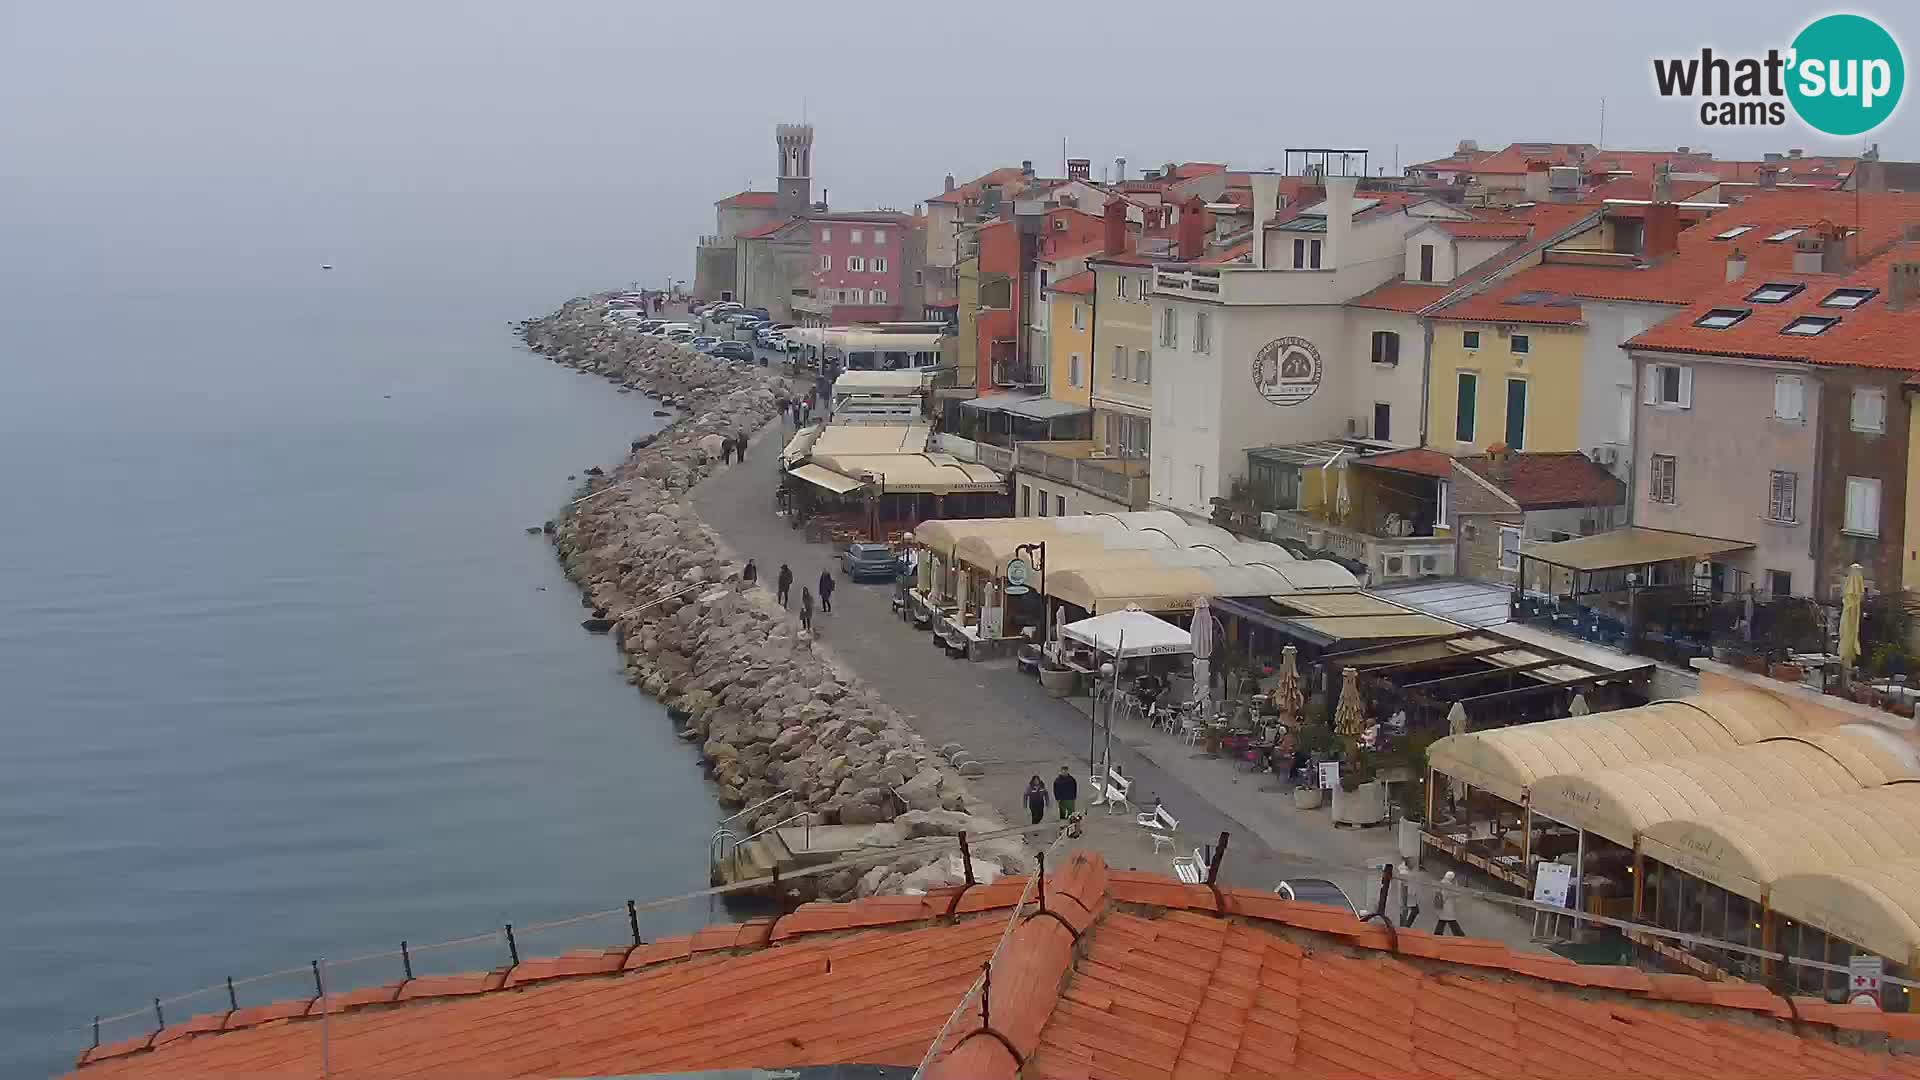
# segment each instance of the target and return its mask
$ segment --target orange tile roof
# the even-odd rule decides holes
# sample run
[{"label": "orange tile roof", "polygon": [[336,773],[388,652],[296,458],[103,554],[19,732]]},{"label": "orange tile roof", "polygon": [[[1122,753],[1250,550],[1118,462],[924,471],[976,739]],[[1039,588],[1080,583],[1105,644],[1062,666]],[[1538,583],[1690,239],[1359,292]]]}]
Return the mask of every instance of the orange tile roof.
[{"label": "orange tile roof", "polygon": [[1578,164],[1581,150],[1591,148],[1588,144],[1542,143],[1516,143],[1474,162],[1467,171],[1476,174],[1500,175],[1525,173],[1532,162],[1564,165]]},{"label": "orange tile roof", "polygon": [[1439,451],[1425,448],[1415,448],[1363,456],[1351,459],[1354,464],[1423,476],[1445,479],[1452,475],[1452,457]]},{"label": "orange tile roof", "polygon": [[[1634,1074],[1745,1077],[1920,1077],[1920,1064],[1879,1050],[1838,1045],[1853,1032],[1910,1040],[1920,1035],[1920,1018],[1797,999],[1798,1035],[1786,1003],[1758,985],[1578,964],[1549,954],[1516,953],[1494,942],[1388,930],[1338,909],[1286,901],[1266,891],[1188,886],[1156,874],[1110,871],[1096,854],[1080,851],[1048,878],[1044,915],[1029,909],[992,965],[991,1031],[971,1004],[942,1039],[931,1080],[998,1077],[1383,1076],[1502,1078]],[[326,1020],[328,1066],[339,1077],[541,1077],[856,1063],[911,1066],[920,1062],[1009,926],[1006,915],[1028,882],[1015,878],[967,890],[803,906],[793,913],[646,945],[527,962],[455,985],[424,980],[333,1001]],[[273,1017],[209,1014],[145,1039],[88,1053],[78,1078],[307,1077],[319,1075],[321,1021],[309,1001],[294,1001]]]},{"label": "orange tile roof", "polygon": [[774,192],[750,191],[743,191],[717,201],[715,206],[728,207],[770,209],[777,206],[778,194]]},{"label": "orange tile roof", "polygon": [[966,183],[957,185],[954,190],[944,192],[928,198],[926,202],[944,202],[960,203],[977,197],[983,188],[993,185],[1005,186],[1025,177],[1023,170],[1017,167],[1007,167],[994,170]]},{"label": "orange tile roof", "polygon": [[1235,245],[1224,250],[1212,253],[1194,261],[1193,265],[1223,265],[1235,263],[1251,257],[1252,247],[1251,241],[1247,241]]},{"label": "orange tile roof", "polygon": [[1084,270],[1054,282],[1049,286],[1048,291],[1061,294],[1082,295],[1090,295],[1095,287],[1095,274],[1089,270]]},{"label": "orange tile roof", "polygon": [[799,221],[801,219],[789,217],[784,219],[768,223],[748,231],[737,234],[738,238],[747,239],[753,239],[769,237],[785,229]]},{"label": "orange tile roof", "polygon": [[1410,313],[1418,313],[1447,294],[1452,288],[1451,284],[1408,282],[1398,278],[1347,302],[1347,306]]},{"label": "orange tile roof", "polygon": [[[1651,200],[1653,184],[1651,176],[1622,177],[1595,184],[1582,194],[1578,201],[1589,204],[1598,204],[1610,199]],[[1716,186],[1719,181],[1672,180],[1669,185],[1671,200],[1676,202],[1690,200]]]},{"label": "orange tile roof", "polygon": [[1460,465],[1506,493],[1523,510],[1616,506],[1625,500],[1625,484],[1581,453],[1571,452],[1511,452],[1504,475],[1493,466],[1486,454],[1459,458]]},{"label": "orange tile roof", "polygon": [[[1812,364],[1920,371],[1920,304],[1909,304],[1903,311],[1892,310],[1887,303],[1888,269],[1893,262],[1920,259],[1920,245],[1901,244],[1851,274],[1801,274],[1748,270],[1738,281],[1721,285],[1696,302],[1627,342],[1633,348],[1802,362]],[[1822,306],[1822,301],[1839,288],[1878,289],[1877,294],[1852,309]],[[1766,283],[1800,284],[1800,291],[1782,303],[1762,303],[1746,298]],[[1812,336],[1783,333],[1783,328],[1801,316],[1837,317],[1836,323]],[[1715,308],[1749,312],[1729,328],[1717,330],[1696,325],[1697,321]]]},{"label": "orange tile roof", "polygon": [[1534,267],[1520,272],[1486,292],[1468,296],[1430,313],[1432,317],[1445,320],[1534,324],[1539,325],[1573,325],[1582,322],[1583,313],[1579,300],[1572,295],[1540,288],[1535,279],[1542,267]]}]

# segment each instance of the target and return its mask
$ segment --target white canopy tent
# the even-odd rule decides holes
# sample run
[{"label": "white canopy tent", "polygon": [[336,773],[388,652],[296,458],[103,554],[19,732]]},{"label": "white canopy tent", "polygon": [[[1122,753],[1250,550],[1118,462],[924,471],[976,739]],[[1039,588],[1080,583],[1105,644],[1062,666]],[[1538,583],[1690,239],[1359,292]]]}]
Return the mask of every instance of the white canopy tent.
[{"label": "white canopy tent", "polygon": [[1131,608],[1092,617],[1067,624],[1060,630],[1063,638],[1089,646],[1102,653],[1117,656],[1121,659],[1153,655],[1183,654],[1192,652],[1192,638],[1188,632],[1143,610]]}]

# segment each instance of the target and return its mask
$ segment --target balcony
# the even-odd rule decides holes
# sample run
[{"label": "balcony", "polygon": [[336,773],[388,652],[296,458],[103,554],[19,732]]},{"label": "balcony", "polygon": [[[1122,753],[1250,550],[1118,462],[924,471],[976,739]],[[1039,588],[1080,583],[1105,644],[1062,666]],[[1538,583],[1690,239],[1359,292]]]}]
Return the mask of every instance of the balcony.
[{"label": "balcony", "polygon": [[1145,510],[1149,496],[1149,462],[1143,458],[1114,458],[1103,456],[1097,444],[1087,440],[1025,442],[1018,444],[1014,455],[1018,471],[1030,475],[1052,479],[1135,510]]},{"label": "balcony", "polygon": [[1047,380],[1047,368],[1045,364],[1029,359],[1000,357],[991,361],[994,386],[1011,388],[1022,387],[1044,388]]},{"label": "balcony", "polygon": [[1222,506],[1224,510],[1241,509],[1235,524],[1273,540],[1290,540],[1314,552],[1325,552],[1365,566],[1367,585],[1426,577],[1451,576],[1455,573],[1455,541],[1451,535],[1427,536],[1387,535],[1384,528],[1374,533],[1338,525],[1300,510],[1259,511]]},{"label": "balcony", "polygon": [[725,248],[730,249],[735,246],[733,238],[715,234],[706,234],[699,237],[698,246],[704,248]]}]

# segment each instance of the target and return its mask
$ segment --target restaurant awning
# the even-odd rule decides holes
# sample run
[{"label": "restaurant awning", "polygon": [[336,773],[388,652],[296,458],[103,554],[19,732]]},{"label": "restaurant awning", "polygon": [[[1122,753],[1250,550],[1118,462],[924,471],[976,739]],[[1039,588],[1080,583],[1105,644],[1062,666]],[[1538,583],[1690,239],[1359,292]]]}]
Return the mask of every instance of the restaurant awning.
[{"label": "restaurant awning", "polygon": [[1767,896],[1774,913],[1813,927],[1903,965],[1920,965],[1920,859],[1902,859],[1835,870],[1783,875],[1774,881]]},{"label": "restaurant awning", "polygon": [[1559,542],[1522,541],[1520,553],[1525,558],[1576,571],[1601,571],[1683,559],[1696,559],[1754,547],[1753,543],[1633,526]]},{"label": "restaurant awning", "polygon": [[851,454],[920,454],[927,450],[931,429],[927,424],[902,424],[832,423],[822,428],[810,451],[814,456],[833,456]]},{"label": "restaurant awning", "polygon": [[1091,412],[1089,405],[1033,394],[998,393],[985,395],[963,401],[961,407],[983,412],[1001,412],[1029,419],[1045,421]]},{"label": "restaurant awning", "polygon": [[1340,642],[1401,638],[1435,637],[1460,633],[1464,628],[1459,625],[1412,610],[1358,589],[1291,593],[1261,597],[1220,598],[1217,603],[1219,611],[1313,644],[1328,645]]},{"label": "restaurant awning", "polygon": [[[1152,568],[1095,566],[1048,575],[1047,594],[1095,613],[1116,610],[1132,605],[1148,611],[1186,611],[1198,597],[1258,596],[1316,587],[1301,580],[1310,582],[1319,576],[1318,563],[1299,561],[1282,564],[1167,566]],[[1349,573],[1342,584],[1350,589],[1358,584]]]},{"label": "restaurant awning", "polygon": [[816,448],[813,461],[848,476],[864,477],[870,473],[886,494],[949,494],[963,492],[996,492],[1004,490],[1004,480],[991,469],[941,454],[823,454]]},{"label": "restaurant awning", "polygon": [[1192,651],[1192,640],[1189,632],[1143,610],[1123,609],[1069,623],[1060,628],[1063,637],[1092,647],[1099,652],[1124,658],[1152,655],[1184,654]]},{"label": "restaurant awning", "polygon": [[1920,783],[1904,782],[1810,802],[1779,805],[1740,813],[1717,814],[1654,824],[1641,835],[1642,854],[1751,900],[1760,901],[1774,881],[1788,875],[1824,872],[1920,857]]},{"label": "restaurant awning", "polygon": [[1633,708],[1444,737],[1429,748],[1430,768],[1515,803],[1523,801],[1533,784],[1545,777],[1727,749],[1801,731],[1808,722],[1775,698],[1755,691],[1727,690]]},{"label": "restaurant awning", "polygon": [[822,430],[822,425],[810,425],[800,429],[790,440],[782,450],[781,458],[783,465],[789,465],[805,458],[811,451]]},{"label": "restaurant awning", "polygon": [[817,464],[807,463],[790,470],[789,475],[835,494],[843,494],[866,486],[863,481],[849,477]]}]

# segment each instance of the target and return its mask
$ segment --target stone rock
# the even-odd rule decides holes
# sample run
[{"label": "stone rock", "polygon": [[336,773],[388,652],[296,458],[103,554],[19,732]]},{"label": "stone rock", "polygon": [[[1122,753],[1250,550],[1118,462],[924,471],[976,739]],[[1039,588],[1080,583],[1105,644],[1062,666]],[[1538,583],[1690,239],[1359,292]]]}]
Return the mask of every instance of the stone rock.
[{"label": "stone rock", "polygon": [[933,836],[953,836],[963,832],[975,835],[998,831],[1004,826],[999,822],[989,818],[945,810],[912,810],[895,818],[895,822],[906,827],[910,838]]},{"label": "stone rock", "polygon": [[932,768],[926,768],[897,788],[897,793],[911,810],[936,810],[942,807],[940,774]]},{"label": "stone rock", "polygon": [[864,802],[852,802],[841,806],[839,812],[839,823],[845,825],[865,825],[876,824],[886,820],[887,815],[881,806],[877,804]]}]

